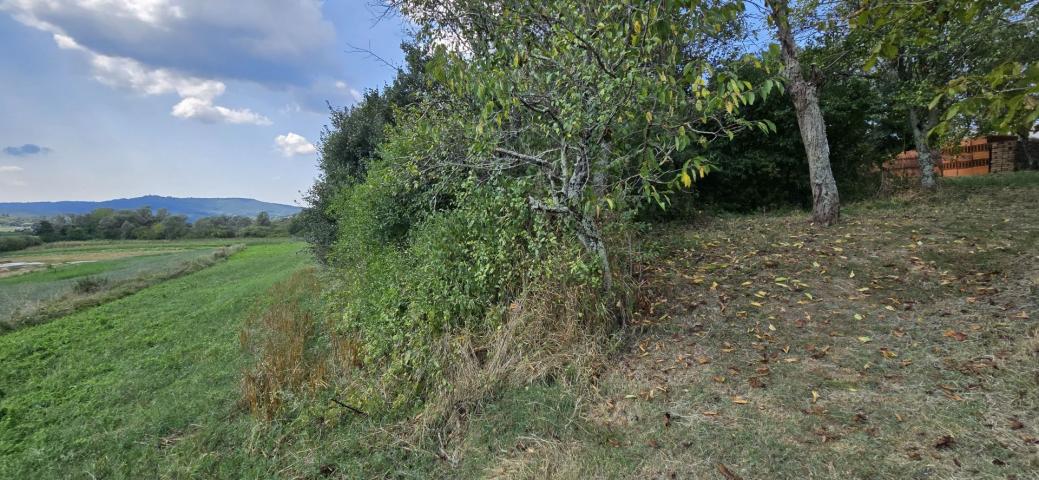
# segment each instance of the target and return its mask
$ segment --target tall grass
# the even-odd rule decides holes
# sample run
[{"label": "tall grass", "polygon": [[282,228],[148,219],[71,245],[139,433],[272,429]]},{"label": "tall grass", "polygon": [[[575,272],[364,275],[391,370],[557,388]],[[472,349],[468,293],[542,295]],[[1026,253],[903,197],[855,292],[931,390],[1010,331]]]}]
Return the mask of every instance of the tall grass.
[{"label": "tall grass", "polygon": [[334,331],[331,322],[324,320],[320,300],[320,283],[314,267],[300,271],[270,288],[266,295],[269,303],[247,318],[239,333],[239,341],[242,349],[252,360],[251,366],[243,372],[241,383],[241,403],[259,418],[272,420],[286,402],[298,397],[307,397],[330,385],[337,378],[342,378],[349,369],[358,364],[358,350],[355,343]]}]

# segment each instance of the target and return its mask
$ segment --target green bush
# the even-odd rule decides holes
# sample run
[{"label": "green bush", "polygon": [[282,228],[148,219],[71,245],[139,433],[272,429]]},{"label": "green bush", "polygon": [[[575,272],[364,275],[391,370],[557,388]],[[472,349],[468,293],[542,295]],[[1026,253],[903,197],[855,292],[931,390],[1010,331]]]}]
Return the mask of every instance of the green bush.
[{"label": "green bush", "polygon": [[107,287],[110,282],[108,278],[100,276],[91,276],[78,279],[73,286],[73,291],[80,294],[89,294],[98,292]]},{"label": "green bush", "polygon": [[43,243],[40,237],[28,235],[6,235],[4,236],[0,236],[0,252],[21,250],[33,246],[41,245]]},{"label": "green bush", "polygon": [[[458,332],[489,332],[501,325],[509,305],[533,278],[543,281],[554,276],[563,281],[594,284],[599,279],[593,267],[587,264],[577,241],[567,241],[558,220],[532,212],[525,199],[530,186],[514,179],[482,182],[472,177],[450,188],[450,193],[425,191],[405,173],[384,164],[373,165],[366,182],[344,190],[334,205],[340,232],[331,257],[337,276],[333,304],[342,315],[344,328],[358,336],[365,364],[379,365],[384,389],[397,406],[418,400],[441,380],[445,358],[442,340]],[[428,207],[432,198],[440,199],[442,207],[434,210]]]}]

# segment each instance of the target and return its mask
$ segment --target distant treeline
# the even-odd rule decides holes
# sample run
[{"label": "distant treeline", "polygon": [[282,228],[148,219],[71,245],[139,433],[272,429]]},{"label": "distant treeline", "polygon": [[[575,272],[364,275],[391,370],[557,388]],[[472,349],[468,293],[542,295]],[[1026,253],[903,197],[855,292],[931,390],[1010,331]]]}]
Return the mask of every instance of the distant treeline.
[{"label": "distant treeline", "polygon": [[63,215],[37,221],[32,224],[31,234],[44,242],[103,239],[116,240],[148,240],[194,238],[274,237],[293,235],[297,229],[295,217],[272,219],[267,212],[262,212],[255,217],[225,215],[202,218],[191,224],[184,215],[171,215],[164,209],[153,211],[149,206],[133,210],[116,210],[105,208],[96,209],[86,214]]},{"label": "distant treeline", "polygon": [[42,240],[38,237],[30,235],[10,233],[11,234],[5,233],[0,235],[0,252],[12,251],[24,249],[28,247],[43,244]]}]

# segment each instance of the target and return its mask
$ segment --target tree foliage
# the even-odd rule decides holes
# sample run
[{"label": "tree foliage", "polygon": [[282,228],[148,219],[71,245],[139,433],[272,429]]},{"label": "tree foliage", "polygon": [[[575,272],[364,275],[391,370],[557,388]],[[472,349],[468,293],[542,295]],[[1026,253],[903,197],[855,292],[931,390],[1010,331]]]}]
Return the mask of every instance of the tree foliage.
[{"label": "tree foliage", "polygon": [[148,206],[135,210],[116,210],[105,208],[97,209],[82,215],[63,215],[36,221],[31,228],[33,234],[47,242],[74,240],[92,240],[96,239],[119,240],[169,240],[185,238],[223,238],[288,236],[293,229],[294,217],[273,219],[265,212],[260,212],[255,223],[250,217],[223,215],[198,219],[192,225],[184,215],[171,215],[163,208],[154,213]]}]

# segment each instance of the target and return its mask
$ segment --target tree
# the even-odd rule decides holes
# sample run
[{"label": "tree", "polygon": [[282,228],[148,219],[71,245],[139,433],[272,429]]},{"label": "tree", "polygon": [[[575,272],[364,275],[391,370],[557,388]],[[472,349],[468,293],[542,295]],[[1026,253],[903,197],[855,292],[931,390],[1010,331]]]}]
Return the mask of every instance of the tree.
[{"label": "tree", "polygon": [[269,214],[265,211],[261,211],[257,216],[255,220],[255,225],[263,227],[267,227],[271,226],[271,222]]},{"label": "tree", "polygon": [[806,79],[798,58],[798,49],[791,26],[789,0],[766,0],[769,10],[769,18],[775,29],[784,68],[783,72],[788,82],[788,88],[795,107],[800,132],[809,164],[809,175],[813,199],[812,212],[813,221],[825,225],[832,225],[838,221],[840,209],[839,195],[830,164],[830,149],[826,132],[826,124],[819,106],[819,99],[816,87],[812,82]]},{"label": "tree", "polygon": [[51,241],[51,240],[55,234],[55,229],[52,223],[46,220],[42,220],[33,224],[32,229],[32,233],[45,241]]},{"label": "tree", "polygon": [[157,224],[159,228],[161,238],[166,239],[179,239],[187,236],[191,226],[189,225],[186,217],[182,215],[175,215],[171,216],[167,215]]},{"label": "tree", "polygon": [[401,47],[405,50],[407,64],[399,70],[393,84],[382,90],[368,90],[357,104],[343,108],[330,108],[331,125],[325,127],[320,140],[319,168],[322,174],[308,192],[305,199],[308,205],[299,215],[297,220],[303,235],[320,260],[324,260],[335,238],[337,227],[336,217],[327,211],[338,192],[346,186],[363,181],[372,158],[377,155],[377,148],[384,138],[384,129],[394,123],[394,110],[402,108],[414,101],[415,95],[425,87],[424,68],[425,56],[421,50],[407,44]]},{"label": "tree", "polygon": [[[560,0],[541,2],[511,2],[455,1],[446,9],[438,2],[418,0],[399,3],[403,11],[423,27],[423,37],[440,45],[429,66],[432,75],[450,94],[422,108],[414,118],[416,129],[432,131],[443,138],[442,148],[431,148],[427,155],[412,159],[414,171],[437,172],[444,177],[525,177],[539,188],[527,198],[531,209],[566,219],[583,246],[600,265],[604,285],[608,290],[612,282],[610,260],[602,229],[605,211],[624,208],[644,200],[666,207],[668,192],[674,188],[689,188],[712,167],[698,151],[717,137],[729,137],[748,126],[771,131],[771,122],[749,122],[739,117],[739,108],[754,101],[756,87],[728,72],[716,72],[705,45],[734,21],[741,5],[706,2],[576,2]],[[469,148],[456,156],[458,142]]]},{"label": "tree", "polygon": [[926,0],[918,2],[877,0],[853,2],[855,8],[850,20],[852,27],[873,47],[863,68],[887,77],[897,93],[896,100],[907,107],[909,124],[921,167],[921,185],[926,188],[935,188],[934,164],[939,160],[939,149],[934,147],[936,134],[945,133],[954,118],[961,113],[970,113],[979,117],[967,120],[978,132],[979,120],[997,126],[997,130],[1015,131],[1023,125],[1029,128],[1038,116],[1039,68],[1036,64],[1035,2],[1015,0],[977,0],[969,2],[953,0]]}]

